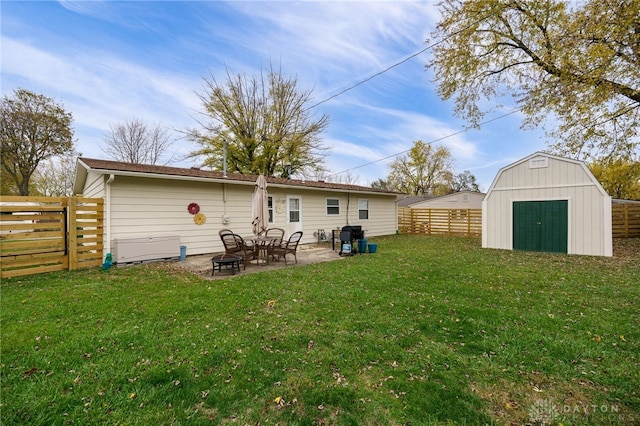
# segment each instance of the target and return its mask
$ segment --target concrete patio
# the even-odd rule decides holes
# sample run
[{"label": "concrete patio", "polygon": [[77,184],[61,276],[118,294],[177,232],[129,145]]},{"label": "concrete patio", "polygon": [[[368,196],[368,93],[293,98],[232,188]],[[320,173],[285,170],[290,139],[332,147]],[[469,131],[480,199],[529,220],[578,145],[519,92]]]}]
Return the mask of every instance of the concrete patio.
[{"label": "concrete patio", "polygon": [[[278,261],[269,261],[268,265],[258,265],[255,260],[246,265],[246,269],[241,265],[239,274],[236,270],[235,276],[241,275],[302,265],[343,259],[339,254],[338,247],[334,252],[329,244],[306,244],[298,246],[297,253],[297,265],[293,255],[287,255],[287,266],[282,258]],[[230,269],[223,267],[221,273],[216,269],[214,277],[211,275],[212,269],[212,264],[211,260],[213,256],[220,253],[212,253],[204,255],[187,256],[186,260],[174,262],[173,266],[180,268],[199,275],[207,279],[221,279],[233,276]]]}]

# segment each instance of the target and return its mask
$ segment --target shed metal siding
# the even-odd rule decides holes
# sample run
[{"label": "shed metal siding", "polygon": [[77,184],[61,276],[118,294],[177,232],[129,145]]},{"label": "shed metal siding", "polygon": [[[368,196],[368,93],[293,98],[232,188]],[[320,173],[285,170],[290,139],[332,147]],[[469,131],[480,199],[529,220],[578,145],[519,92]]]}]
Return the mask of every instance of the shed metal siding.
[{"label": "shed metal siding", "polygon": [[[584,163],[539,153],[519,161],[501,170],[496,177],[483,202],[483,247],[505,249],[513,249],[513,203],[519,201],[568,200],[569,209],[568,220],[568,254],[603,255],[612,255],[610,204],[610,198],[587,169]],[[548,167],[529,168],[529,160],[544,156],[548,161]]]}]

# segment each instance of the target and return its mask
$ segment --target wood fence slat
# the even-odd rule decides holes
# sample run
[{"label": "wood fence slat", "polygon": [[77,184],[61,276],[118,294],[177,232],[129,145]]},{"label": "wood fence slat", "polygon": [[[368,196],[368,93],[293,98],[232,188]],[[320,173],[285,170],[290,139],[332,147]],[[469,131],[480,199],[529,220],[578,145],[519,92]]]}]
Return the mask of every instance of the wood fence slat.
[{"label": "wood fence slat", "polygon": [[30,275],[51,272],[62,271],[68,269],[68,265],[65,263],[57,265],[41,266],[31,268],[7,270],[2,272],[2,277],[6,278]]},{"label": "wood fence slat", "polygon": [[54,251],[47,253],[36,253],[12,256],[6,256],[1,259],[3,263],[10,260],[10,268],[39,265],[42,264],[61,263],[60,264],[64,263],[62,259],[65,255],[64,249],[58,251]]},{"label": "wood fence slat", "polygon": [[413,209],[402,207],[399,208],[398,223],[398,228],[400,232],[432,235],[457,235],[471,237],[479,237],[481,234],[481,209]]},{"label": "wood fence slat", "polygon": [[614,238],[636,238],[640,237],[640,205],[636,204],[626,204],[614,203],[612,206],[612,233]]},{"label": "wood fence slat", "polygon": [[68,240],[67,242],[68,246],[69,266],[71,270],[78,269],[78,234],[77,211],[77,199],[71,197],[68,207],[68,216],[70,225],[68,231]]},{"label": "wood fence slat", "polygon": [[103,219],[104,200],[99,198],[69,197],[38,197],[0,196],[0,211],[4,213],[0,225],[0,278],[12,277],[47,272],[99,266],[102,261],[104,224]]},{"label": "wood fence slat", "polygon": [[[398,207],[398,228],[400,232],[405,233],[432,235],[438,234],[443,235],[461,235],[469,237],[480,237],[482,229],[482,209],[412,209],[405,207]],[[612,238],[640,238],[640,204],[626,204],[612,203]]]}]

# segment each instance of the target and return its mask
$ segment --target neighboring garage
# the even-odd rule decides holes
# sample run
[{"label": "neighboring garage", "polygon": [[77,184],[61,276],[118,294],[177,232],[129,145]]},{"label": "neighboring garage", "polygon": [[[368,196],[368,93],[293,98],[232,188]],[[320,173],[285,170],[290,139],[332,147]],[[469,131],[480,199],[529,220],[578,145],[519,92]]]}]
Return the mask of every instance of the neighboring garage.
[{"label": "neighboring garage", "polygon": [[482,203],[482,246],[486,248],[508,249],[590,255],[612,256],[611,199],[583,162],[538,152],[501,169],[494,180]]}]

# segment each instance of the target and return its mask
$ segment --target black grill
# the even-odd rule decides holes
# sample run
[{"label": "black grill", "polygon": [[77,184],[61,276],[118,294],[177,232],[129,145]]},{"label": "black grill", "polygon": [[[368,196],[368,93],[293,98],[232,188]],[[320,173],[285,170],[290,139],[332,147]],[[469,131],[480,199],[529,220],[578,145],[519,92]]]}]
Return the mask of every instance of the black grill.
[{"label": "black grill", "polygon": [[343,255],[342,248],[344,244],[351,244],[351,254],[355,253],[357,252],[357,248],[354,242],[361,239],[364,239],[364,232],[361,226],[346,226],[341,229],[340,236],[341,243],[340,246],[340,255]]}]

